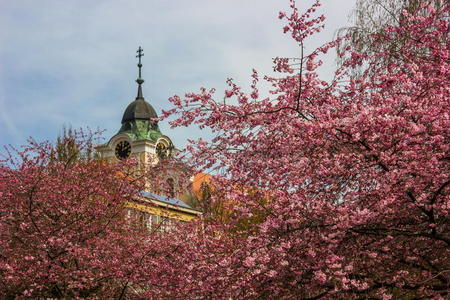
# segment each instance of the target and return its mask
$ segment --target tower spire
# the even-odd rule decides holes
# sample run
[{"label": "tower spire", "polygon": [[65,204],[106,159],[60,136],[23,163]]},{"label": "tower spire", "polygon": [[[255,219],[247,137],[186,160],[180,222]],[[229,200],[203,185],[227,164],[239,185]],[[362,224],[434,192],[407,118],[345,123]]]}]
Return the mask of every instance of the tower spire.
[{"label": "tower spire", "polygon": [[138,64],[137,64],[139,71],[138,77],[136,80],[136,81],[138,84],[138,91],[136,99],[144,99],[142,91],[142,83],[144,83],[144,80],[142,79],[141,72],[142,65],[141,61],[141,57],[144,56],[143,51],[143,50],[140,45],[138,49],[136,52],[139,53],[135,56],[138,58]]}]

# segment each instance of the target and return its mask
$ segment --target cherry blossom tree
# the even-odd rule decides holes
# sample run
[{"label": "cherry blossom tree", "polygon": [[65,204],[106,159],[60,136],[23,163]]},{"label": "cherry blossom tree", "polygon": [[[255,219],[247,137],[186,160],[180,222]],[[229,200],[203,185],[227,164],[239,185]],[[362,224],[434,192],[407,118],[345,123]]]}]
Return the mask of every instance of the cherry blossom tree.
[{"label": "cherry blossom tree", "polygon": [[[182,298],[233,299],[273,298],[280,299],[443,299],[450,294],[450,250],[449,187],[450,183],[449,58],[449,8],[447,3],[437,9],[425,1],[420,4],[421,14],[404,10],[398,24],[386,26],[370,38],[377,51],[367,55],[349,42],[341,54],[344,61],[331,82],[323,81],[316,70],[322,65],[321,56],[352,36],[346,36],[325,44],[310,53],[304,53],[304,45],[310,36],[321,30],[325,17],[318,15],[319,1],[302,14],[291,0],[291,12],[280,12],[279,18],[287,21],[283,31],[290,35],[299,47],[301,55],[297,59],[274,58],[274,69],[280,76],[263,76],[272,87],[265,97],[257,88],[262,76],[253,70],[251,90],[247,93],[231,79],[227,81],[229,88],[221,100],[212,89],[170,98],[175,108],[164,113],[165,117],[177,115],[172,126],[197,125],[201,128],[208,127],[217,136],[210,141],[198,140],[188,147],[188,158],[194,166],[215,172],[214,189],[210,199],[228,205],[232,215],[226,222],[212,219],[204,223],[202,230],[189,232],[184,241],[178,240],[176,255],[161,264],[167,266],[160,278],[171,277],[160,287],[168,294]],[[364,72],[355,77],[352,70],[364,65]],[[399,49],[392,51],[391,45],[398,45]]]},{"label": "cherry blossom tree", "polygon": [[[377,43],[373,43],[373,39],[380,39],[379,35],[382,35],[386,26],[398,26],[400,21],[405,17],[401,12],[404,11],[421,16],[427,16],[430,12],[424,7],[420,7],[423,1],[415,0],[357,0],[352,15],[354,22],[352,26],[339,29],[339,34],[351,34],[350,39],[338,45],[337,49],[342,50],[351,43],[358,51],[370,55],[378,52]],[[393,40],[389,40],[390,46],[392,53],[384,58],[389,60],[401,46],[404,40],[400,38]],[[428,2],[434,10],[441,10],[445,1],[439,0],[429,0]],[[387,45],[384,45],[385,50]]]},{"label": "cherry blossom tree", "polygon": [[[60,155],[63,139],[56,144],[31,142],[21,151],[8,150],[0,165],[0,299],[31,298],[103,298],[129,298],[139,283],[137,278],[141,278],[140,270],[144,270],[142,263],[143,259],[151,254],[154,258],[153,246],[158,240],[158,236],[128,222],[124,215],[124,203],[138,196],[140,185],[125,175],[124,171],[133,167],[133,163],[109,164],[91,159],[85,155],[78,155],[83,158],[76,161]],[[70,137],[70,147],[78,149],[72,153],[81,154],[92,149],[92,136],[74,132]]]}]

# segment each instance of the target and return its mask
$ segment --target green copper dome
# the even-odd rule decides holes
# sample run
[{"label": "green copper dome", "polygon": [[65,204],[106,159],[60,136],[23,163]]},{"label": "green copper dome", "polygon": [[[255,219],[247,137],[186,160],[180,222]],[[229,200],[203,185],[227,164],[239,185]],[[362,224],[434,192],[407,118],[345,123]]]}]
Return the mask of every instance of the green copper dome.
[{"label": "green copper dome", "polygon": [[140,120],[136,119],[131,121],[123,123],[118,133],[124,133],[128,135],[132,140],[141,140],[148,139],[154,142],[156,142],[158,138],[162,136],[156,123],[152,123],[148,120]]}]

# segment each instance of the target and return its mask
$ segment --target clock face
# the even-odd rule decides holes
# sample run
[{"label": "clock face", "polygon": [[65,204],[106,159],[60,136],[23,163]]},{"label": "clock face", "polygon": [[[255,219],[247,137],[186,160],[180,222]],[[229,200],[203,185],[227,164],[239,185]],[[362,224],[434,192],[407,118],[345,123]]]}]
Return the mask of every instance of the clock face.
[{"label": "clock face", "polygon": [[125,141],[120,141],[116,146],[115,150],[115,154],[118,159],[124,159],[129,157],[131,153],[131,146],[129,142]]},{"label": "clock face", "polygon": [[170,154],[169,150],[166,146],[166,145],[161,142],[156,145],[156,152],[159,158],[163,159],[168,157]]}]

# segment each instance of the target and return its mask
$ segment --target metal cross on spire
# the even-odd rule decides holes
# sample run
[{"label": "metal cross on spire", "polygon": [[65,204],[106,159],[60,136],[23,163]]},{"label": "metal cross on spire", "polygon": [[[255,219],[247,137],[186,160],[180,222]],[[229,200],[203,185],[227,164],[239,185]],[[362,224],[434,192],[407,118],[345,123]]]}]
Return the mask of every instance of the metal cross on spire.
[{"label": "metal cross on spire", "polygon": [[136,81],[138,84],[138,93],[136,99],[140,99],[141,97],[143,100],[142,88],[141,86],[144,81],[142,78],[141,71],[142,65],[141,61],[141,57],[144,56],[143,51],[143,50],[140,45],[138,49],[136,52],[138,53],[136,56],[139,60],[137,65],[139,69],[139,75]]},{"label": "metal cross on spire", "polygon": [[135,56],[139,59],[138,65],[137,65],[139,68],[139,78],[141,78],[141,69],[142,65],[141,61],[141,57],[144,56],[143,51],[143,50],[140,45],[137,51],[135,51],[139,54]]}]

